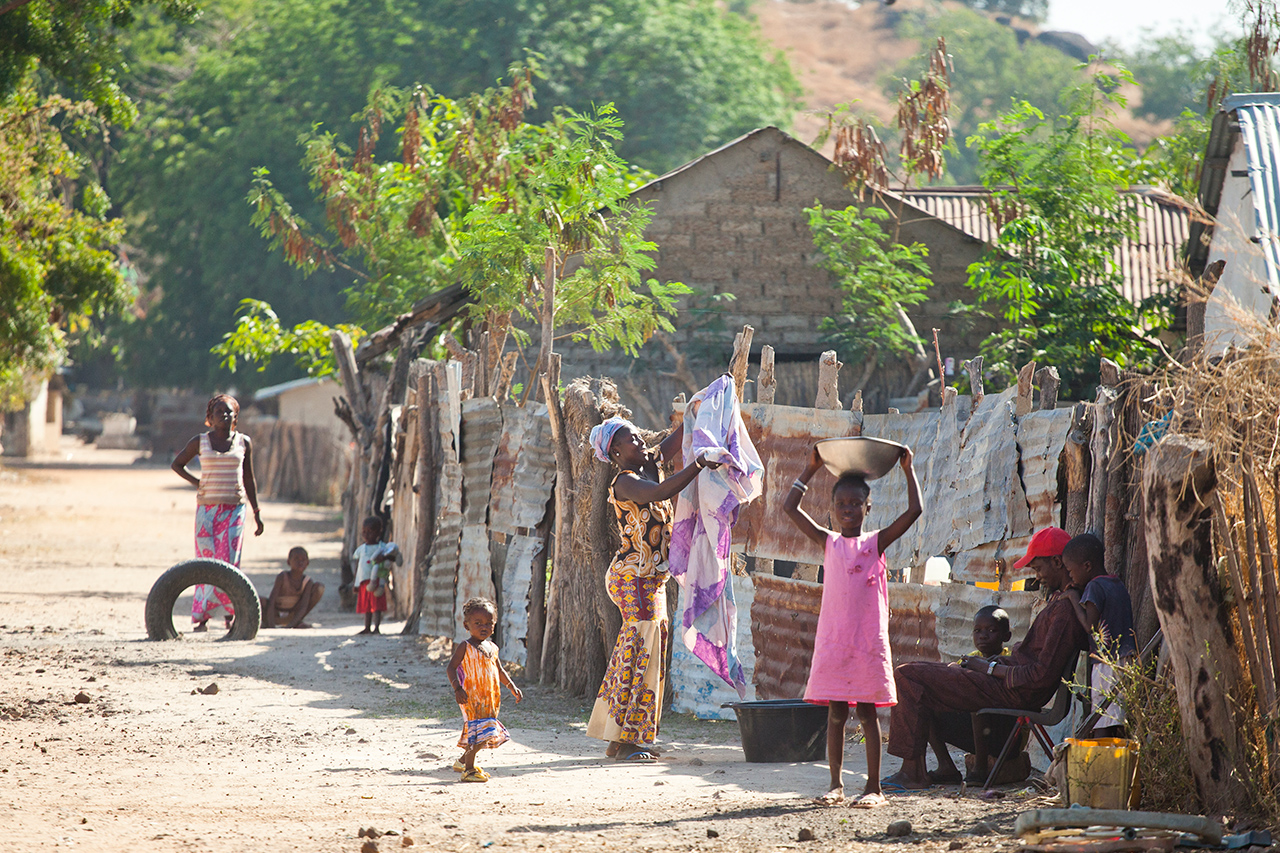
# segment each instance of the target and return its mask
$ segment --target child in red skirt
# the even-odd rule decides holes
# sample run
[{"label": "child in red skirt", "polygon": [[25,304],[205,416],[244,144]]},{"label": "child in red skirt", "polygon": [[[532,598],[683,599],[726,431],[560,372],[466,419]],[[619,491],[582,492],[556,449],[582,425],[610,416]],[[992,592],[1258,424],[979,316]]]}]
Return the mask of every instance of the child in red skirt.
[{"label": "child in red skirt", "polygon": [[383,613],[387,607],[387,585],[380,580],[389,576],[389,562],[393,560],[398,565],[404,561],[402,555],[395,543],[381,542],[385,528],[383,520],[376,516],[369,516],[363,521],[361,533],[363,544],[356,548],[351,557],[357,562],[355,578],[357,593],[357,613],[365,613],[365,627],[359,634],[380,633],[380,625]]}]

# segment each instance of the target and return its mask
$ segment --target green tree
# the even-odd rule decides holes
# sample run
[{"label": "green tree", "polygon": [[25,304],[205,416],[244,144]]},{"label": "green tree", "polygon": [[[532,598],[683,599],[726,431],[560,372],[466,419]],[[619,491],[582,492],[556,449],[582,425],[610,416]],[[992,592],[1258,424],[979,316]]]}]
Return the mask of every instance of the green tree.
[{"label": "green tree", "polygon": [[861,209],[853,205],[843,210],[827,210],[820,205],[806,209],[814,244],[822,255],[821,265],[836,276],[842,290],[842,314],[822,320],[820,329],[845,360],[862,364],[862,373],[852,388],[862,389],[876,367],[901,358],[913,372],[916,368],[916,356],[923,343],[905,316],[905,310],[925,302],[931,282],[926,247],[918,243],[906,245],[891,240],[880,224],[891,217],[886,210],[872,206]]},{"label": "green tree", "polygon": [[967,143],[981,155],[984,183],[992,192],[991,208],[1001,227],[997,244],[969,269],[969,286],[977,292],[979,304],[998,310],[1006,326],[984,342],[981,350],[987,369],[1007,385],[1022,364],[1032,359],[1059,368],[1064,397],[1086,397],[1097,382],[1100,357],[1107,357],[1130,369],[1148,364],[1158,351],[1142,330],[1153,320],[1120,294],[1121,273],[1114,260],[1119,242],[1137,233],[1136,207],[1120,190],[1126,186],[1135,154],[1129,139],[1111,123],[1114,111],[1125,104],[1115,91],[1124,76],[1103,75],[1064,94],[1065,113],[1050,117],[1023,101],[982,127]]},{"label": "green tree", "polygon": [[1141,88],[1141,103],[1133,109],[1135,115],[1154,120],[1179,118],[1185,110],[1203,110],[1205,90],[1215,71],[1214,55],[1217,49],[1206,49],[1198,46],[1189,30],[1160,34],[1147,30],[1142,33],[1132,48],[1109,47],[1106,52],[1130,71]]},{"label": "green tree", "polygon": [[[530,120],[545,123],[559,104],[586,111],[595,103],[613,102],[635,132],[620,142],[620,154],[651,169],[665,169],[759,125],[787,121],[797,87],[784,62],[766,48],[751,22],[720,9],[714,0],[621,0],[617,2],[506,0],[262,0],[254,5],[218,0],[203,24],[174,30],[172,43],[148,45],[151,55],[165,58],[140,70],[149,80],[177,57],[187,58],[170,70],[170,84],[152,96],[110,176],[124,201],[156,298],[143,319],[128,330],[133,377],[146,384],[210,382],[219,373],[209,350],[233,323],[242,298],[270,302],[286,327],[309,317],[327,323],[363,317],[358,306],[346,307],[343,290],[362,281],[353,271],[320,269],[308,277],[269,249],[250,222],[244,204],[256,167],[268,169],[273,186],[298,205],[298,214],[310,222],[323,220],[299,163],[297,140],[319,124],[335,133],[335,142],[358,148],[349,118],[363,109],[372,90],[382,86],[410,87],[419,80],[443,96],[458,98],[486,88],[529,50],[541,54],[543,102]],[[270,373],[247,381],[272,381],[282,374]]]},{"label": "green tree", "polygon": [[[346,155],[331,134],[313,134],[307,141],[307,166],[326,215],[327,234],[306,223],[261,171],[252,194],[256,223],[291,263],[305,271],[344,264],[361,276],[350,302],[367,325],[379,325],[424,296],[454,281],[462,281],[473,294],[473,317],[503,339],[521,318],[541,320],[543,363],[558,331],[602,348],[618,346],[633,354],[656,330],[670,331],[676,297],[689,292],[683,285],[641,281],[641,274],[652,268],[654,244],[642,238],[649,212],[624,203],[634,184],[629,167],[613,150],[622,126],[610,105],[582,115],[568,110],[542,126],[523,121],[523,112],[534,105],[530,72],[516,68],[512,83],[457,101],[420,88],[411,93],[379,90],[365,110],[356,153]],[[268,306],[256,302],[218,351],[225,357],[262,361],[286,350],[303,355],[311,367],[318,363],[316,344],[328,348],[313,325],[283,335]],[[395,124],[400,143],[393,159],[375,155],[383,128]]]},{"label": "green tree", "polygon": [[99,186],[91,181],[80,182],[82,163],[67,144],[70,136],[102,130],[94,103],[74,102],[59,96],[42,96],[29,79],[0,103],[0,408],[8,408],[22,400],[26,378],[57,366],[65,353],[66,329],[81,327],[94,315],[117,312],[127,305],[126,291],[114,250],[122,235],[122,222],[108,217],[108,199]]},{"label": "green tree", "polygon": [[[944,37],[954,66],[950,82],[952,136],[959,144],[949,152],[947,159],[949,181],[958,184],[978,183],[980,167],[977,150],[963,146],[963,141],[978,132],[981,125],[994,119],[1015,101],[1026,101],[1044,112],[1054,112],[1063,87],[1083,81],[1083,75],[1074,61],[1055,49],[1030,40],[1020,46],[1015,31],[968,9],[960,9],[933,16],[904,18],[903,35],[920,39],[922,45],[931,48],[938,36]],[[922,62],[924,52],[902,63],[889,87],[895,93]],[[894,132],[888,131],[885,138],[892,148],[896,143]]]},{"label": "green tree", "polygon": [[133,23],[139,9],[156,6],[165,16],[178,20],[191,20],[195,14],[195,4],[186,0],[164,0],[152,4],[130,0],[10,0],[0,7],[0,97],[8,96],[22,87],[37,67],[80,97],[91,100],[106,119],[126,126],[134,115],[134,106],[121,90],[120,77],[125,63],[120,42],[122,31]]}]

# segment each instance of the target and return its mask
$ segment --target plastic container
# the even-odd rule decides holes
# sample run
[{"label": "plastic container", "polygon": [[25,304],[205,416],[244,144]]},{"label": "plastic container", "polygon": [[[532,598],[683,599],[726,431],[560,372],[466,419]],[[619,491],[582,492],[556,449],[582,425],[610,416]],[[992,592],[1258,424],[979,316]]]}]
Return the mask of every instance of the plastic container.
[{"label": "plastic container", "polygon": [[738,720],[745,760],[750,763],[790,763],[820,761],[826,758],[827,707],[806,702],[801,699],[783,699],[729,703],[724,707],[733,707]]},{"label": "plastic container", "polygon": [[1139,791],[1137,783],[1138,753],[1138,741],[1116,738],[1086,739],[1067,738],[1068,747],[1066,769],[1067,790],[1066,795],[1068,804],[1103,809],[1130,809],[1135,805]]}]

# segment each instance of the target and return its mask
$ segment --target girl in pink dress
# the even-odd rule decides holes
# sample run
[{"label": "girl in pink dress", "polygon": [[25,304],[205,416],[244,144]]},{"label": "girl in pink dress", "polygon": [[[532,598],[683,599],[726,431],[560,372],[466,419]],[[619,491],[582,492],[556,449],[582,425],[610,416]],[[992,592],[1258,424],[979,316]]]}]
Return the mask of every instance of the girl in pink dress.
[{"label": "girl in pink dress", "polygon": [[876,708],[896,704],[888,628],[889,614],[884,551],[921,516],[922,506],[910,448],[904,448],[900,461],[908,486],[908,509],[893,522],[879,531],[863,532],[863,523],[870,506],[870,489],[862,476],[847,472],[837,480],[831,495],[831,514],[839,527],[839,533],[819,526],[800,506],[809,481],[823,465],[815,446],[804,473],[791,486],[782,509],[809,539],[824,546],[824,583],[813,657],[804,699],[828,706],[827,753],[831,777],[830,788],[818,801],[831,805],[844,801],[841,777],[846,724],[851,703],[855,705],[867,749],[868,779],[863,793],[851,806],[870,809],[886,803],[880,784],[881,737]]}]

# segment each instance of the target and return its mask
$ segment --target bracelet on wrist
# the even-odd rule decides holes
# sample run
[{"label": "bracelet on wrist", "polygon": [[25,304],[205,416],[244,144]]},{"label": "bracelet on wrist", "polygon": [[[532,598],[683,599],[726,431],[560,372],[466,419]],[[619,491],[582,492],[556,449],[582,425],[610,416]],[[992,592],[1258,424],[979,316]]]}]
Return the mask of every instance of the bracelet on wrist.
[{"label": "bracelet on wrist", "polygon": [[797,478],[793,481],[792,488],[795,489],[799,489],[803,493],[807,492],[809,487],[808,485]]},{"label": "bracelet on wrist", "polygon": [[998,662],[994,661],[994,660],[989,662],[987,669],[987,675],[993,675]]}]

